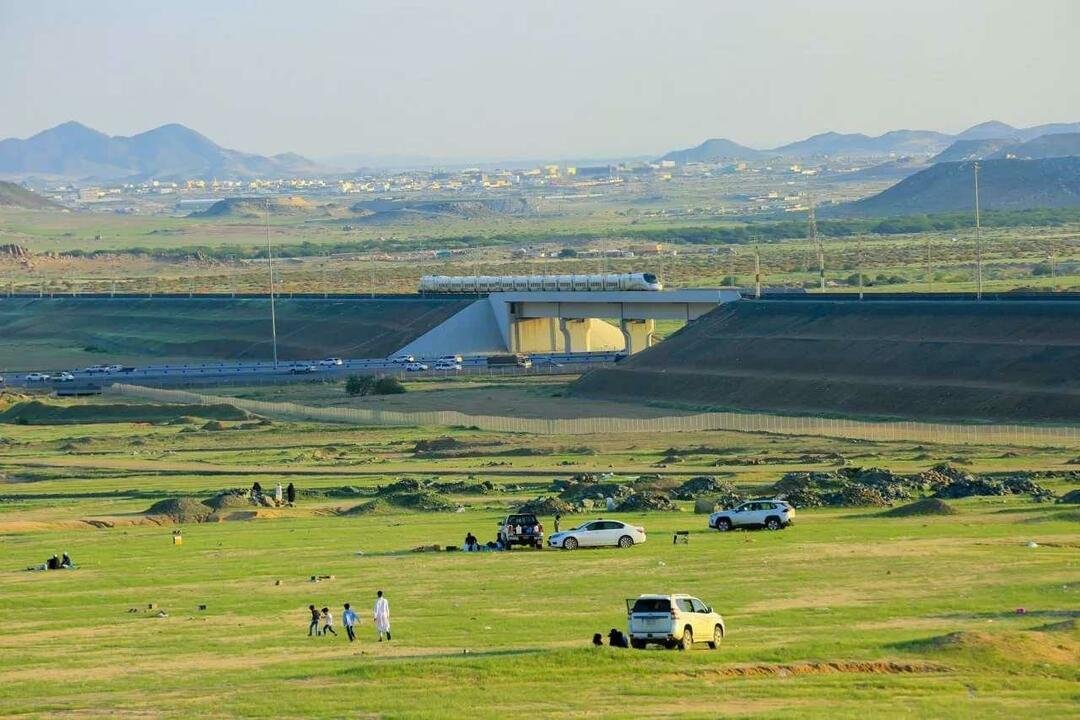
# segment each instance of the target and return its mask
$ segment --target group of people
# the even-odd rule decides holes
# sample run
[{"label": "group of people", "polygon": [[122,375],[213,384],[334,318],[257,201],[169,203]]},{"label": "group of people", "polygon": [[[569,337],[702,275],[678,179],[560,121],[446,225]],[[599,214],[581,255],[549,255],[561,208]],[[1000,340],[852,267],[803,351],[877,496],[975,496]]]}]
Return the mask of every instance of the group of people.
[{"label": "group of people", "polygon": [[[294,485],[291,481],[284,489],[280,482],[277,482],[273,494],[273,498],[276,505],[282,505],[286,503],[291,507],[295,505],[296,497],[296,490]],[[252,486],[250,493],[252,499],[257,501],[261,499],[263,495],[263,488],[259,482],[255,481]]]},{"label": "group of people", "polygon": [[[612,628],[608,634],[608,642],[609,646],[619,648],[629,648],[630,644],[626,635],[616,628]],[[595,632],[592,643],[595,646],[603,646],[603,635]]]},{"label": "group of people", "polygon": [[[373,610],[373,619],[378,635],[378,642],[391,640],[389,603],[383,594],[383,590],[378,590]],[[333,615],[327,606],[318,610],[315,605],[309,605],[309,610],[311,617],[309,628],[309,636],[323,636],[330,634],[337,636],[333,623]],[[349,602],[343,605],[342,622],[350,642],[356,642],[355,628],[359,623],[359,617]]]},{"label": "group of people", "polygon": [[27,570],[36,570],[34,571],[47,570],[75,569],[75,565],[68,553],[64,552],[60,558],[55,554],[48,558],[46,562],[39,565],[27,568]]}]

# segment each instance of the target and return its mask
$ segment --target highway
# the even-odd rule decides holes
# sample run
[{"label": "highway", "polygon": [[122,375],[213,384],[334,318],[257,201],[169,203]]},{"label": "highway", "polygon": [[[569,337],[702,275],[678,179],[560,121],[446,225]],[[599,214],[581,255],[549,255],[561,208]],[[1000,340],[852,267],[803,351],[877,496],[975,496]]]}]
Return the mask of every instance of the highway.
[{"label": "highway", "polygon": [[322,364],[322,359],[279,361],[276,366],[272,361],[148,365],[111,372],[89,372],[85,369],[65,369],[75,379],[64,382],[51,380],[37,381],[26,379],[32,371],[56,376],[63,368],[10,371],[4,373],[5,386],[52,389],[63,392],[92,391],[104,385],[115,383],[140,384],[155,386],[235,385],[322,380],[340,380],[351,374],[374,374],[404,377],[444,377],[464,375],[578,373],[592,367],[613,363],[619,354],[614,352],[591,352],[586,353],[530,354],[533,366],[530,370],[513,365],[489,366],[486,357],[464,357],[461,370],[435,370],[435,360],[418,358],[429,370],[408,371],[406,365],[386,358],[370,359],[342,359],[342,365]]}]

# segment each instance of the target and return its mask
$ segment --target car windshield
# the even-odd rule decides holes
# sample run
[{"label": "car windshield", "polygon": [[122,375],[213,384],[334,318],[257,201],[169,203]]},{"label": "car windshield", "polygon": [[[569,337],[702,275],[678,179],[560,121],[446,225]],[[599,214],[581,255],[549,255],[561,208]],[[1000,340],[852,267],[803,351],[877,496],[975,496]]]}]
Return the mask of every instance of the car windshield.
[{"label": "car windshield", "polygon": [[631,612],[640,613],[668,613],[671,609],[670,600],[666,598],[638,598],[634,604]]}]

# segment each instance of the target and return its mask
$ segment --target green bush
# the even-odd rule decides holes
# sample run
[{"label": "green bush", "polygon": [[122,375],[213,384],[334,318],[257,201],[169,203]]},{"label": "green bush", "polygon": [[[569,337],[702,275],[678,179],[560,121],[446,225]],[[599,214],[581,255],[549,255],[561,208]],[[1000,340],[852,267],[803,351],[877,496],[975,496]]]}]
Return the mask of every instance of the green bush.
[{"label": "green bush", "polygon": [[378,379],[375,383],[373,389],[373,394],[380,395],[402,394],[406,392],[405,386],[395,377],[386,376]]},{"label": "green bush", "polygon": [[345,388],[346,393],[351,396],[365,396],[372,393],[377,383],[376,377],[369,375],[351,375],[346,379]]}]

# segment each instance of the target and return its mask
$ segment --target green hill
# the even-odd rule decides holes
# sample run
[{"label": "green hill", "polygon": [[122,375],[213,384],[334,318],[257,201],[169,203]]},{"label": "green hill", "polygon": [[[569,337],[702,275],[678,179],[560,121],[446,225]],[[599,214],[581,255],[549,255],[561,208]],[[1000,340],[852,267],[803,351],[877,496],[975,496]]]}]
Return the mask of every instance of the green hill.
[{"label": "green hill", "polygon": [[1002,158],[1037,159],[1056,157],[1080,156],[1080,133],[1061,133],[1041,136],[1027,142],[1003,148],[996,153],[988,156],[993,159]]},{"label": "green hill", "polygon": [[[1059,157],[1033,160],[1010,159],[980,161],[980,206],[985,210],[1018,210],[1044,208],[1080,207],[1080,157]],[[837,208],[834,212],[839,215],[887,216],[930,213],[972,211],[974,207],[974,181],[973,162],[948,162],[936,164],[903,180],[877,195]]]},{"label": "green hill", "polygon": [[0,181],[0,208],[39,209],[59,209],[61,206],[54,202],[16,184],[10,182]]},{"label": "green hill", "polygon": [[218,201],[203,211],[192,213],[191,217],[237,217],[252,218],[261,217],[266,213],[268,199],[270,215],[301,215],[311,213],[317,210],[318,206],[301,197],[274,197],[272,198],[230,198]]}]

